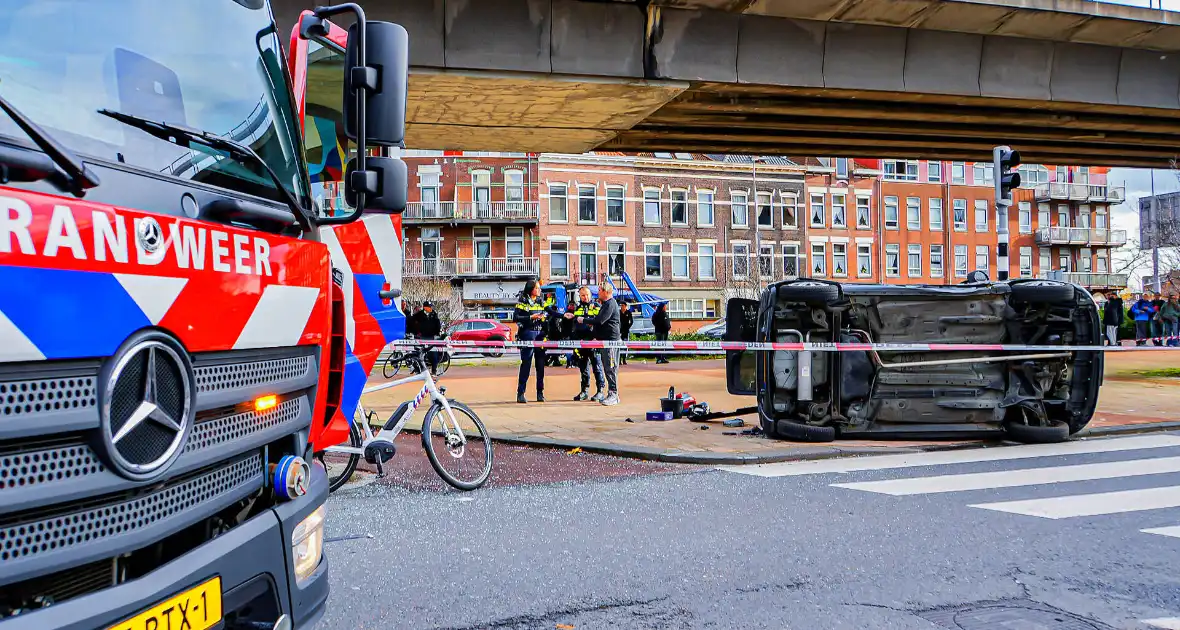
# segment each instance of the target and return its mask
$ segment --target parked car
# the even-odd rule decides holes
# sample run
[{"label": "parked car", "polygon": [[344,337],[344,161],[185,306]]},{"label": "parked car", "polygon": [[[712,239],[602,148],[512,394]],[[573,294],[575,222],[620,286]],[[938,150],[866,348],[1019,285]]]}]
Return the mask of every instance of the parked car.
[{"label": "parked car", "polygon": [[[818,351],[728,352],[726,366],[729,392],[756,396],[763,431],[769,436],[802,441],[830,441],[838,436],[902,434],[956,435],[1003,430],[1013,440],[1029,443],[1059,442],[1082,430],[1093,417],[1103,374],[1102,352],[1002,352],[983,350],[912,352],[822,352]],[[1100,346],[1100,311],[1085,288],[1063,282],[1040,280],[985,281],[950,286],[849,284],[807,279],[770,284],[759,300],[731,299],[727,305],[727,340],[738,341],[1069,345]]]},{"label": "parked car", "polygon": [[723,318],[705,325],[699,328],[695,333],[699,335],[703,335],[720,340],[724,338],[726,327],[725,322],[727,321]]},{"label": "parked car", "polygon": [[[490,319],[464,319],[455,321],[446,328],[446,337],[453,340],[470,341],[513,341],[513,331],[511,327],[498,320]],[[486,356],[497,357],[504,355],[504,349],[493,349],[482,353]]]}]

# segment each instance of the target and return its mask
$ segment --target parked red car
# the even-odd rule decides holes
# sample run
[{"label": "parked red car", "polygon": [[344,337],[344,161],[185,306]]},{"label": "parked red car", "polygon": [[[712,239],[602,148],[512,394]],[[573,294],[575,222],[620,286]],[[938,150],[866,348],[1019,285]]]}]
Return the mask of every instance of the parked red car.
[{"label": "parked red car", "polygon": [[[513,341],[513,331],[509,326],[497,320],[491,319],[464,319],[455,321],[447,327],[446,335],[449,339],[467,341]],[[498,357],[504,354],[504,349],[495,349],[482,353],[487,356]]]}]

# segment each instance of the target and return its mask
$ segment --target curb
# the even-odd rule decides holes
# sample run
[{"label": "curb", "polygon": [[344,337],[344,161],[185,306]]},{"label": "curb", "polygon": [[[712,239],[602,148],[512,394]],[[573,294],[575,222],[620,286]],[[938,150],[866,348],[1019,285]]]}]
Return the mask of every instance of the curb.
[{"label": "curb", "polygon": [[[893,447],[886,445],[878,447],[807,446],[767,451],[759,454],[739,453],[719,453],[704,451],[684,451],[571,440],[563,440],[507,434],[492,435],[493,442],[513,445],[561,449],[580,448],[582,451],[625,458],[666,463],[709,465],[734,465],[776,463],[795,461],[819,460],[870,455],[901,454],[955,450],[1002,445],[1005,440],[980,440],[968,443],[936,443],[913,447]],[[1093,428],[1079,433],[1078,438],[1096,438],[1180,429],[1180,422],[1167,421],[1163,422]]]}]

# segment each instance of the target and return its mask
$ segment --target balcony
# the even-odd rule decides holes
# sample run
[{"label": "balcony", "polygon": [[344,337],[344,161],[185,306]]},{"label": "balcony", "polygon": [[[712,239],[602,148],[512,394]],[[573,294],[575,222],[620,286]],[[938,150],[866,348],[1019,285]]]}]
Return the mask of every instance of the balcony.
[{"label": "balcony", "polygon": [[1129,278],[1128,274],[1093,273],[1087,272],[1052,272],[1039,274],[1038,278],[1064,281],[1080,285],[1090,290],[1099,289],[1122,289],[1127,287]]},{"label": "balcony", "polygon": [[1041,246],[1058,245],[1098,246],[1121,247],[1127,243],[1127,230],[1117,230],[1090,228],[1062,227],[1039,228],[1035,236],[1036,243]]},{"label": "balcony", "polygon": [[403,273],[404,277],[433,277],[437,278],[474,277],[478,278],[487,277],[498,278],[521,277],[536,277],[539,272],[539,258],[517,258],[472,258],[404,259]]},{"label": "balcony", "polygon": [[1037,202],[1055,200],[1105,203],[1120,203],[1124,201],[1125,191],[1124,187],[1115,187],[1104,185],[1094,185],[1074,183],[1049,183],[1036,185],[1034,192]]},{"label": "balcony", "polygon": [[539,208],[537,202],[528,201],[464,202],[409,202],[402,216],[404,222],[421,224],[436,223],[474,223],[533,224],[539,221]]}]

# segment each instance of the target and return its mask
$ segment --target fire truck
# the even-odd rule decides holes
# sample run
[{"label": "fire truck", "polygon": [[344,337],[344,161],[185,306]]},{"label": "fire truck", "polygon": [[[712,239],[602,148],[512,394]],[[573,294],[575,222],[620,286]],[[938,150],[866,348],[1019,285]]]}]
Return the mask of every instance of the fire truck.
[{"label": "fire truck", "polygon": [[[314,144],[305,140],[278,32],[268,0],[8,0],[0,30],[0,381],[0,629],[111,629],[308,628],[322,616],[329,592],[323,528],[328,484],[312,453],[348,436],[341,410],[349,351],[405,327],[396,303],[399,272],[387,248],[350,266],[332,263],[340,246],[377,225],[392,224],[405,205],[406,165],[385,150],[403,143],[408,37],[399,25],[366,20],[357,4],[323,7],[301,20],[302,38],[328,31],[327,18],[349,13],[351,41],[334,62],[317,67],[316,84],[297,86],[339,113],[342,142],[351,143],[337,181],[344,204],[325,202],[309,176]],[[356,301],[375,303],[366,320],[348,316]]]}]

